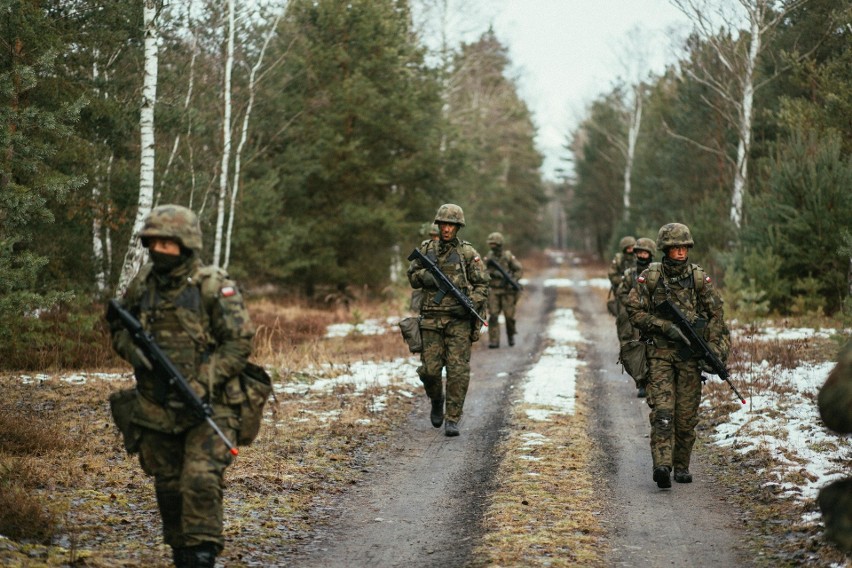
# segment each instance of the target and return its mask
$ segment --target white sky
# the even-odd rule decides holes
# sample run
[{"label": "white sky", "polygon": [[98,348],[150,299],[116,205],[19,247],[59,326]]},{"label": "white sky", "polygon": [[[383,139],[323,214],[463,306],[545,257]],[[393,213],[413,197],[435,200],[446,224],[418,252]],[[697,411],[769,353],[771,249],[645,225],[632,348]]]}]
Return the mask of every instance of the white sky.
[{"label": "white sky", "polygon": [[[516,72],[522,96],[533,113],[538,130],[537,145],[545,157],[542,173],[549,179],[557,179],[557,168],[566,166],[558,160],[566,154],[562,147],[583,114],[584,109],[598,94],[609,91],[617,77],[637,77],[628,67],[636,67],[636,58],[647,61],[639,75],[646,75],[648,70],[661,71],[666,63],[673,61],[674,46],[678,44],[671,36],[684,37],[691,27],[685,17],[666,0],[446,0],[454,14],[449,19],[449,28],[456,28],[452,35],[467,42],[473,42],[492,25],[499,41],[507,47]],[[637,29],[639,42],[630,40]]]}]

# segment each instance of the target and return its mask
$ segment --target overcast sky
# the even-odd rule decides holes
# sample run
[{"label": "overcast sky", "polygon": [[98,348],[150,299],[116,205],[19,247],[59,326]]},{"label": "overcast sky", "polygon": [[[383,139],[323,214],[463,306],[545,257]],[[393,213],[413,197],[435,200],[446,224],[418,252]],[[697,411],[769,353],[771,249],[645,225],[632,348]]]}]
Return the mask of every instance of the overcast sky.
[{"label": "overcast sky", "polygon": [[598,94],[609,91],[618,77],[635,76],[636,59],[646,60],[643,71],[661,71],[666,63],[674,60],[674,49],[690,27],[685,17],[666,0],[454,0],[447,0],[454,12],[449,25],[455,28],[456,37],[468,42],[475,41],[491,24],[502,44],[508,48],[522,96],[533,113],[538,130],[537,147],[545,156],[543,174],[550,179],[557,179],[557,170],[567,165],[559,159],[567,154],[562,147],[582,116],[585,108]]}]

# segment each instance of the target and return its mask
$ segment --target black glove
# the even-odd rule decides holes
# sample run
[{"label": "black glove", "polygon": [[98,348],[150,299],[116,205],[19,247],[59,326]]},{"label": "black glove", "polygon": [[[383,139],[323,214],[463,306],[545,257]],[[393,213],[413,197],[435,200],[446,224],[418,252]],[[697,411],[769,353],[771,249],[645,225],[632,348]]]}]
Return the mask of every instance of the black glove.
[{"label": "black glove", "polygon": [[438,288],[438,284],[433,275],[429,270],[424,269],[422,274],[420,278],[422,284],[424,288]]},{"label": "black glove", "polygon": [[703,358],[698,360],[698,366],[700,370],[709,374],[713,374],[714,376],[718,372]]},{"label": "black glove", "polygon": [[663,329],[666,335],[670,340],[682,342],[689,346],[691,343],[679,328],[679,327],[672,323],[669,323],[669,325]]}]

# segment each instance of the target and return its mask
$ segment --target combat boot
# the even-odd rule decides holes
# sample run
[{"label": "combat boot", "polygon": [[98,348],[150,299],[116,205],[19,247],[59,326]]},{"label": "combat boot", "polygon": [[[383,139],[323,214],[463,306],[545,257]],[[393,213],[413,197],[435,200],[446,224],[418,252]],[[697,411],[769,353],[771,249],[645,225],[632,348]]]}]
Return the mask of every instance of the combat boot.
[{"label": "combat boot", "polygon": [[172,553],[174,566],[177,568],[187,568],[189,564],[187,549],[183,547],[172,547]]},{"label": "combat boot", "polygon": [[653,479],[657,484],[659,488],[671,488],[671,483],[670,474],[671,468],[667,466],[659,466],[654,469],[653,474]]},{"label": "combat boot", "polygon": [[459,436],[460,432],[456,422],[447,420],[445,424],[445,436],[450,437]]},{"label": "combat boot", "polygon": [[692,483],[692,476],[690,472],[686,469],[676,468],[674,474],[674,481],[680,483]]},{"label": "combat boot", "polygon": [[509,336],[508,339],[508,345],[510,346],[514,346],[515,344],[514,336]]},{"label": "combat boot", "polygon": [[199,545],[187,548],[186,551],[188,561],[186,565],[189,568],[215,568],[215,561],[217,553],[217,548],[215,544],[211,543],[204,543]]},{"label": "combat boot", "polygon": [[490,348],[488,349],[494,349],[499,348],[499,343],[489,343],[488,347]]},{"label": "combat boot", "polygon": [[444,399],[443,397],[439,399],[431,401],[431,408],[430,417],[431,423],[435,428],[439,428],[443,423],[443,415]]},{"label": "combat boot", "polygon": [[646,398],[647,394],[645,385],[642,385],[638,387],[637,392],[637,398]]}]

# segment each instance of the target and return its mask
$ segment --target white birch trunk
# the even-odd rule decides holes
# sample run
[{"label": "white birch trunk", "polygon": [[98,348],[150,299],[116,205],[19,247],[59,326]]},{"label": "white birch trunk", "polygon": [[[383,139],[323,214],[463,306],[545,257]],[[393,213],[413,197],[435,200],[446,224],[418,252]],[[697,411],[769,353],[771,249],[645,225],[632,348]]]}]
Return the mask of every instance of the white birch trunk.
[{"label": "white birch trunk", "polygon": [[275,19],[265,39],[257,60],[250,73],[248,88],[249,94],[249,99],[243,119],[239,143],[235,153],[235,161],[227,231],[225,237],[225,250],[223,268],[227,269],[229,265],[235,210],[237,194],[239,190],[241,166],[241,156],[247,140],[247,134],[256,91],[257,76],[262,64],[266,50],[277,29],[278,24],[286,9],[286,5]]},{"label": "white birch trunk", "polygon": [[763,29],[763,22],[766,7],[764,3],[759,1],[749,12],[750,34],[751,32],[749,51],[745,64],[742,80],[742,97],[740,106],[738,131],[739,137],[733,186],[730,216],[733,223],[737,229],[741,228],[743,211],[743,201],[747,183],[748,165],[752,131],[754,90],[754,73],[758,56],[760,52]]},{"label": "white birch trunk", "polygon": [[641,122],[643,105],[641,84],[636,84],[633,89],[633,101],[628,132],[628,140],[624,174],[623,218],[626,222],[630,220],[632,171]]},{"label": "white birch trunk", "polygon": [[154,111],[156,100],[158,61],[158,33],[156,19],[158,10],[155,0],[144,0],[143,9],[144,43],[144,72],[140,118],[140,136],[141,146],[140,169],[140,184],[137,213],[134,222],[128,247],[117,288],[118,295],[122,295],[133,277],[142,266],[146,253],[138,238],[145,218],[152,208],[154,187],[154,162],[155,154]]},{"label": "white birch trunk", "polygon": [[[102,228],[101,212],[96,206],[101,200],[101,191],[100,186],[102,179],[101,175],[96,177],[92,185],[92,209],[93,213],[92,220],[92,256],[94,271],[95,286],[98,294],[104,294],[107,287],[107,276],[104,270],[104,244],[101,236]],[[92,77],[95,84],[99,78],[99,72],[97,60],[98,52],[97,47],[93,54],[95,61],[92,68]]]},{"label": "white birch trunk", "polygon": [[223,130],[223,150],[220,175],[220,183],[217,207],[217,217],[213,258],[213,264],[221,267],[222,255],[222,247],[225,209],[227,202],[228,168],[230,160],[231,146],[231,116],[232,112],[231,89],[231,81],[233,64],[235,16],[234,0],[228,0],[228,28],[227,51],[225,64]]}]

